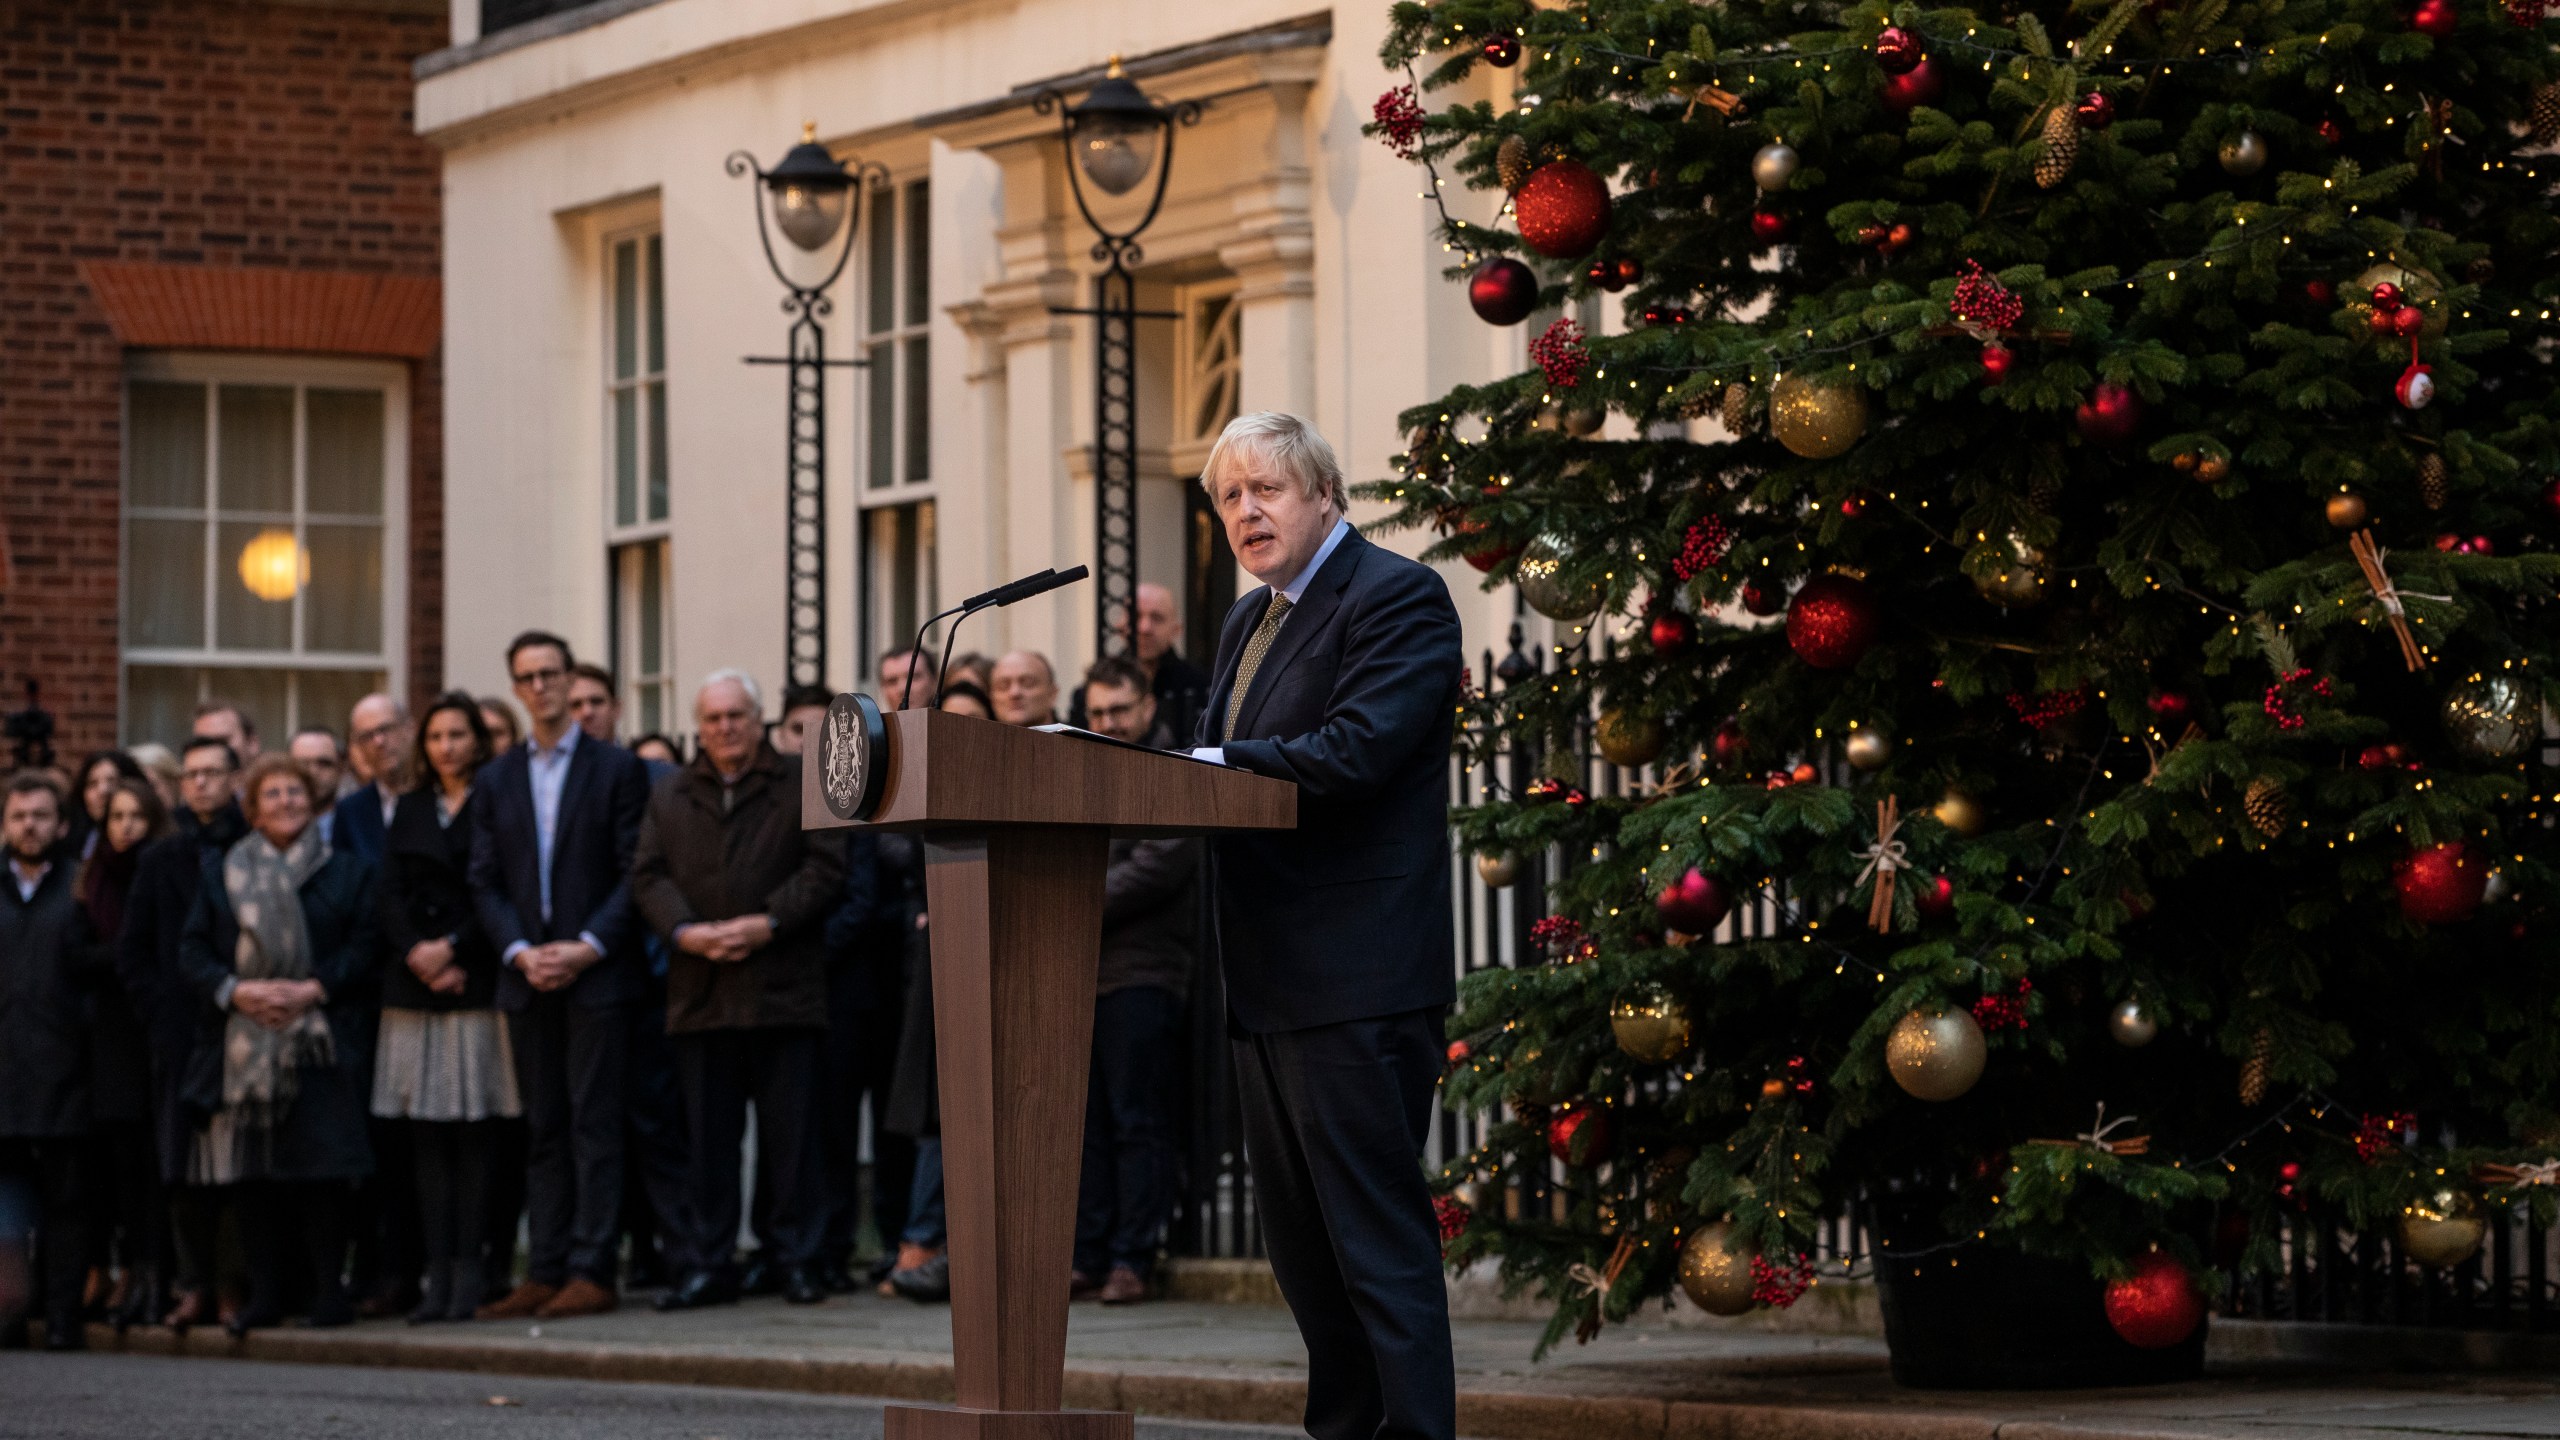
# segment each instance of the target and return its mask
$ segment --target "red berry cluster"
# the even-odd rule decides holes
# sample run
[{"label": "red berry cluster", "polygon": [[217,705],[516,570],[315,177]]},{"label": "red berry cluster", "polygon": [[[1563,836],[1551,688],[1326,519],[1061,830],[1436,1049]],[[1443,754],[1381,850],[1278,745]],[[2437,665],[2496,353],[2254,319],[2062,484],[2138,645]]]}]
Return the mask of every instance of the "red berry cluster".
[{"label": "red berry cluster", "polygon": [[2518,28],[2529,30],[2539,28],[2545,16],[2545,0],[2505,0],[2505,13],[2511,24]]},{"label": "red berry cluster", "polygon": [[2417,1119],[2410,1111],[2362,1115],[2354,1140],[2354,1149],[2359,1160],[2369,1165],[2399,1146],[2415,1143]]},{"label": "red berry cluster", "polygon": [[1403,160],[1413,158],[1419,146],[1425,123],[1425,113],[1420,106],[1413,86],[1409,84],[1392,88],[1381,95],[1373,107],[1373,121],[1382,134],[1390,150]]},{"label": "red berry cluster", "polygon": [[1967,259],[1965,273],[1958,279],[1950,309],[1958,320],[1995,331],[2007,330],[2017,325],[2023,316],[2024,302],[1981,268],[1977,261]]},{"label": "red berry cluster", "polygon": [[1452,1195],[1434,1196],[1433,1207],[1441,1244],[1444,1248],[1463,1233],[1472,1219],[1472,1208]]},{"label": "red berry cluster", "polygon": [[1559,318],[1528,345],[1529,358],[1543,370],[1548,385],[1563,388],[1575,387],[1589,362],[1589,353],[1583,344],[1584,332],[1571,318]]},{"label": "red berry cluster", "polygon": [[2306,721],[2295,707],[2297,702],[2293,687],[2308,681],[2307,689],[2310,694],[2325,699],[2332,695],[2330,682],[2324,677],[2315,677],[2307,666],[2287,672],[2267,688],[2262,704],[2265,713],[2277,723],[2279,729],[2288,731],[2302,728]]},{"label": "red berry cluster", "polygon": [[2420,762],[2412,758],[2405,746],[2396,741],[2364,747],[2359,753],[2358,762],[2361,769],[2378,772],[2400,769],[2415,770],[2423,768]]},{"label": "red berry cluster", "polygon": [[1800,1054],[1790,1057],[1785,1063],[1789,1084],[1797,1094],[1811,1094],[1816,1086],[1807,1073],[1809,1066],[1808,1058]]},{"label": "red berry cluster", "polygon": [[1722,561],[1729,550],[1733,537],[1732,529],[1722,517],[1711,515],[1689,526],[1685,534],[1680,552],[1672,566],[1674,576],[1684,583]]},{"label": "red berry cluster", "polygon": [[1799,1253],[1789,1261],[1774,1264],[1764,1257],[1755,1255],[1750,1262],[1753,1285],[1752,1298],[1758,1303],[1781,1309],[1789,1307],[1804,1295],[1815,1282],[1814,1266],[1809,1258]]},{"label": "red berry cluster", "polygon": [[2066,691],[2052,692],[2035,697],[2013,692],[2006,697],[2007,702],[2024,724],[2040,731],[2049,725],[2073,715],[2085,707],[2088,698],[2084,687]]},{"label": "red berry cluster", "polygon": [[1587,803],[1588,797],[1583,790],[1551,777],[1540,777],[1531,780],[1524,789],[1523,797],[1527,802],[1542,803],[1561,800],[1569,806],[1579,806]]},{"label": "red berry cluster", "polygon": [[2025,997],[2033,992],[2032,981],[2021,976],[2012,992],[2005,994],[1987,994],[1978,999],[1971,1008],[1976,1021],[1985,1032],[1992,1033],[2014,1028],[2022,1031],[2027,1028]]},{"label": "red berry cluster", "polygon": [[1536,921],[1531,932],[1533,942],[1546,948],[1550,954],[1560,957],[1572,950],[1583,938],[1583,927],[1578,921],[1566,916],[1552,915]]}]

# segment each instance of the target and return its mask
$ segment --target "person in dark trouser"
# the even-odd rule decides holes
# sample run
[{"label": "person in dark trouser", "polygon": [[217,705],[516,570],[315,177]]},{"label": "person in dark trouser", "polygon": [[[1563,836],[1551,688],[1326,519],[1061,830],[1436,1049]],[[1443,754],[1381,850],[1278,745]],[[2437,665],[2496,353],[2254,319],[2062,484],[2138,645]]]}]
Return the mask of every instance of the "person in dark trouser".
[{"label": "person in dark trouser", "polygon": [[174,1304],[162,1319],[178,1332],[216,1318],[216,1241],[222,1198],[219,1190],[186,1184],[194,1128],[182,1102],[182,1088],[199,1032],[195,1004],[179,982],[178,950],[204,870],[248,830],[234,795],[239,761],[226,741],[199,737],[183,746],[175,834],[150,846],[139,862],[115,956],[119,985],[148,1034],[152,1091],[151,1119],[160,1179],[169,1190],[175,1261]]},{"label": "person in dark trouser", "polygon": [[692,1142],[690,1269],[682,1282],[655,1302],[664,1311],[731,1302],[739,1295],[732,1250],[741,1217],[740,1174],[747,1107],[755,1106],[760,1169],[772,1176],[769,1236],[785,1299],[815,1304],[827,1294],[816,1268],[823,1221],[815,1121],[826,1010],[822,926],[842,887],[840,840],[801,828],[801,758],[779,754],[765,741],[760,694],[750,676],[724,669],[709,676],[696,697],[699,754],[692,764],[654,788],[634,864],[634,902],[671,949],[668,1022]]},{"label": "person in dark trouser", "polygon": [[180,983],[192,999],[198,1032],[182,1094],[189,1112],[198,1118],[187,1174],[191,1184],[231,1188],[251,1277],[250,1299],[225,1325],[234,1336],[279,1323],[285,1312],[295,1238],[299,1238],[312,1295],[306,1323],[314,1327],[344,1325],[357,1318],[345,1287],[354,1186],[372,1170],[364,1089],[376,1008],[380,936],[373,867],[357,856],[331,851],[318,834],[313,784],[289,755],[274,755],[252,764],[243,785],[251,831],[206,867],[179,951]]},{"label": "person in dark trouser", "polygon": [[610,1311],[618,1304],[615,1242],[622,1190],[628,1014],[642,965],[630,896],[629,867],[647,797],[646,770],[628,751],[586,740],[567,710],[573,656],[565,640],[529,631],[511,642],[507,660],[518,696],[533,719],[530,736],[481,772],[474,811],[471,884],[484,930],[500,952],[499,1006],[509,1014],[528,1124],[527,1200],[531,1251],[525,1281],[478,1312],[486,1319],[567,1318]]},{"label": "person in dark trouser", "polygon": [[[58,853],[67,801],[51,776],[24,771],[10,781],[0,804],[0,843],[6,851],[5,877],[0,877],[0,1182],[35,1192],[40,1201],[36,1232],[44,1269],[47,1345],[58,1351],[85,1345],[80,1309],[87,1261],[83,1160],[91,1118],[91,1077],[84,973],[90,929],[75,894],[73,865]],[[23,1333],[23,1310],[0,1310],[0,1327]],[[21,1248],[24,1239],[0,1234],[0,1248]]]},{"label": "person in dark trouser", "polygon": [[[1181,839],[1115,839],[1110,843],[1071,1289],[1074,1298],[1097,1297],[1107,1305],[1146,1299],[1160,1235],[1171,1214],[1176,1180],[1172,1101],[1198,917],[1199,844]],[[1112,738],[1161,749],[1173,746],[1145,674],[1129,660],[1108,656],[1089,669],[1080,692],[1090,727]]]},{"label": "person in dark trouser", "polygon": [[430,705],[419,728],[415,771],[425,782],[401,797],[387,836],[382,888],[383,931],[389,951],[384,968],[381,1034],[372,1099],[374,1116],[400,1122],[412,1154],[425,1283],[408,1319],[412,1324],[471,1319],[484,1298],[484,1244],[497,1125],[522,1112],[510,1034],[495,1004],[498,963],[470,894],[471,807],[480,802],[472,783],[486,762],[490,739],[475,699],[452,691]]},{"label": "person in dark trouser", "polygon": [[171,830],[157,791],[146,779],[119,779],[110,790],[95,841],[79,868],[76,891],[93,939],[85,954],[91,1012],[92,1134],[87,1173],[96,1199],[93,1254],[102,1264],[111,1245],[123,1268],[109,1317],[120,1333],[134,1324],[156,1322],[163,1310],[168,1208],[153,1142],[151,1043],[138,1011],[118,981],[116,960],[144,851]]},{"label": "person in dark trouser", "polygon": [[[375,1116],[372,1133],[377,1169],[358,1194],[356,1262],[358,1312],[371,1319],[407,1313],[418,1303],[424,1243],[417,1203],[418,1182],[411,1166],[416,1149],[404,1118]],[[324,781],[323,835],[335,849],[348,851],[380,867],[387,850],[387,831],[398,799],[419,780],[412,763],[416,732],[407,706],[392,694],[377,692],[361,697],[350,709],[345,766],[355,783],[331,801]],[[397,956],[385,958],[386,969],[398,968]]]},{"label": "person in dark trouser", "polygon": [[1262,412],[1231,421],[1204,465],[1202,479],[1240,563],[1262,583],[1227,614],[1197,755],[1297,784],[1299,825],[1293,830],[1223,836],[1214,841],[1216,910],[1246,1147],[1273,1272],[1310,1352],[1305,1427],[1316,1440],[1451,1440],[1455,1430],[1454,1366],[1437,1229],[1420,1162],[1443,1061],[1442,1022],[1454,994],[1454,937],[1448,920],[1447,765],[1463,665],[1456,611],[1437,572],[1363,540],[1344,518],[1343,480],[1329,445],[1303,419]]},{"label": "person in dark trouser", "polygon": [[[619,1216],[629,1247],[627,1283],[632,1289],[658,1289],[681,1277],[689,1180],[689,1152],[673,1054],[666,1035],[667,946],[643,925],[642,952],[645,961],[635,1001],[627,1009],[625,1185]],[[583,661],[571,668],[569,711],[586,738],[601,744],[616,744],[622,714],[612,673]],[[651,787],[679,768],[675,763],[640,755]]]},{"label": "person in dark trouser", "polygon": [[819,1111],[826,1199],[821,1274],[831,1292],[856,1289],[848,1261],[855,1247],[861,1208],[860,1143],[866,1107],[871,1122],[872,1164],[869,1189],[873,1221],[885,1247],[869,1283],[884,1281],[895,1263],[896,1241],[905,1224],[914,1168],[914,1141],[885,1130],[888,1095],[894,1079],[900,1011],[904,993],[904,934],[908,912],[902,876],[890,874],[880,859],[880,836],[858,831],[846,839],[843,896],[826,925],[828,1016],[823,1092],[831,1101]]}]

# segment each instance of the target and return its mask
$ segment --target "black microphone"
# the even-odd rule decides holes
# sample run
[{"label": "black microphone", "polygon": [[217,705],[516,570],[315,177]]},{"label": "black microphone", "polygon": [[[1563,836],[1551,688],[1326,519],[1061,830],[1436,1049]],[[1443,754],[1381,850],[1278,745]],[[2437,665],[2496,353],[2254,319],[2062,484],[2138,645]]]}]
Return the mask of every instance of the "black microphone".
[{"label": "black microphone", "polygon": [[[1089,572],[1086,566],[1080,565],[1063,572],[1052,568],[1015,580],[968,598],[958,605],[930,617],[918,630],[910,655],[920,654],[924,639],[933,624],[955,615],[959,616],[948,633],[937,675],[938,679],[946,671],[959,626],[971,615],[988,608],[1000,608],[1087,578]],[[915,666],[911,657],[898,708],[904,709],[912,691]]]}]

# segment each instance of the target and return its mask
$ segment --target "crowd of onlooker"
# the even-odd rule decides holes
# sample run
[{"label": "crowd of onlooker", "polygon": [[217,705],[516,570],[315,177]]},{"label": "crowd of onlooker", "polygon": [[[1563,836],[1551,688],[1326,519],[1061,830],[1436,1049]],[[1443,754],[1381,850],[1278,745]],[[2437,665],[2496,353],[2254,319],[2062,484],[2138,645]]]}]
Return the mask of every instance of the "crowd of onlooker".
[{"label": "crowd of onlooker", "polygon": [[[238,705],[205,703],[188,734],[15,774],[0,809],[9,884],[0,884],[0,1347],[29,1344],[32,1314],[53,1348],[79,1348],[87,1321],[248,1331],[298,1315],[315,1327],[396,1314],[413,1322],[572,1317],[612,1310],[632,1290],[673,1311],[775,1292],[798,1304],[868,1287],[926,1302],[947,1297],[926,900],[920,848],[911,836],[802,829],[800,758],[831,697],[795,689],[772,708],[751,675],[715,670],[696,691],[690,745],[656,734],[623,740],[614,679],[552,634],[528,630],[506,650],[513,702],[450,691],[415,709],[388,693],[365,696],[338,729],[308,724],[273,749]],[[1196,842],[1123,841],[1112,844],[1072,1290],[1116,1304],[1144,1299],[1179,1178],[1169,1099],[1201,927]],[[1069,718],[1115,738],[1167,748],[1189,739],[1207,684],[1181,656],[1171,595],[1140,586],[1135,658],[1100,661],[1068,700]],[[1059,720],[1060,685],[1044,656],[1020,650],[995,659],[891,653],[875,678],[879,697],[1028,726]]]}]

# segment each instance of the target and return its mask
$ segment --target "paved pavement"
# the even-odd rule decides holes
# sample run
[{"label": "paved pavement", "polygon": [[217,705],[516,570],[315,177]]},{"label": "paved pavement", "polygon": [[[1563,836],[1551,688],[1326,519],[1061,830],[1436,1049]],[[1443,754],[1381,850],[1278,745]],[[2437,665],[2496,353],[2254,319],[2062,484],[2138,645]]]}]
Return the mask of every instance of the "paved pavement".
[{"label": "paved pavement", "polygon": [[[1463,1434],[1495,1440],[2178,1440],[2376,1440],[2425,1436],[2560,1436],[2560,1366],[2497,1374],[2394,1374],[2388,1361],[2415,1356],[2405,1338],[2367,1335],[2373,1364],[2317,1372],[2284,1365],[2282,1337],[2262,1327],[2216,1326],[2217,1376],[2191,1385],[2107,1392],[1979,1394],[1898,1390],[1885,1373],[1883,1344],[1870,1336],[1779,1333],[1746,1325],[1668,1324],[1656,1316],[1532,1361],[1537,1325],[1517,1321],[1461,1320],[1456,1327]],[[567,1323],[413,1327],[387,1322],[328,1332],[264,1331],[242,1346],[200,1330],[178,1346],[160,1332],[135,1332],[129,1348],[206,1357],[479,1372],[478,1385],[512,1396],[530,1377],[667,1382],[813,1394],[947,1402],[950,1395],[948,1311],[859,1295],[801,1309],[770,1300],[671,1317],[639,1308]],[[1167,1303],[1121,1309],[1076,1306],[1069,1333],[1067,1404],[1173,1419],[1288,1427],[1302,1407],[1304,1352],[1286,1312],[1257,1306]],[[773,1423],[700,1434],[796,1435],[788,1409],[772,1411]],[[771,1395],[738,1396],[739,1415],[766,1416]],[[0,1410],[14,1399],[16,1368],[0,1372]]]}]

